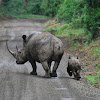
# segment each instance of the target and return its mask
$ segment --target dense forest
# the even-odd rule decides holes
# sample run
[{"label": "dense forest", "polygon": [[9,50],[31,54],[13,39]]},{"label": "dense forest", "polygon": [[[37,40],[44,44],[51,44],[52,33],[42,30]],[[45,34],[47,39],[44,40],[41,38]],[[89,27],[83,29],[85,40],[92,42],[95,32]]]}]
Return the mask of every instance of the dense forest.
[{"label": "dense forest", "polygon": [[100,0],[0,0],[0,12],[1,14],[16,15],[25,15],[32,14],[41,15],[45,15],[49,17],[55,17],[59,20],[57,21],[65,21],[67,23],[73,22],[76,26],[77,27],[85,27],[86,31],[87,34],[91,34],[90,37],[90,39],[93,39],[99,36],[100,36],[100,4]]}]

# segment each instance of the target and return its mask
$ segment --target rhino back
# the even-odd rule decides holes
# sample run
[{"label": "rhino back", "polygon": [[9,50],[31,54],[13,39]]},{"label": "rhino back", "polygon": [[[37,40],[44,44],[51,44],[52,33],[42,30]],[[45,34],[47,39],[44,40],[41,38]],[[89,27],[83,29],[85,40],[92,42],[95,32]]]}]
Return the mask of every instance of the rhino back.
[{"label": "rhino back", "polygon": [[27,44],[26,51],[29,52],[29,53],[32,57],[33,58],[38,61],[42,61],[51,59],[51,57],[54,58],[58,56],[56,55],[60,55],[58,54],[63,52],[63,48],[62,45],[63,45],[60,39],[57,38],[51,34],[47,32],[44,32],[40,34],[32,35],[32,36],[29,40]]}]

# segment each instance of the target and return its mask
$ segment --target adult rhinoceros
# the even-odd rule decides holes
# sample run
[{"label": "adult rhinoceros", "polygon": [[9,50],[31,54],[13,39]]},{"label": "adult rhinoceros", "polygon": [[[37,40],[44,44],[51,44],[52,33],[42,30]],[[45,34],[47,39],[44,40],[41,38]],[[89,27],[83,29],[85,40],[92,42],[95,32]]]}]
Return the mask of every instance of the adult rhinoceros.
[{"label": "adult rhinoceros", "polygon": [[[35,33],[28,36],[28,37],[25,35],[22,36],[23,40],[23,48],[19,50],[18,49],[17,47],[17,53],[14,53],[10,50],[9,50],[7,42],[6,41],[8,51],[11,53],[16,60],[16,63],[19,64],[23,64],[27,62],[28,60],[31,63],[33,70],[30,74],[35,75],[37,75],[36,68],[37,70],[36,62],[37,62],[41,63],[45,71],[45,77],[57,77],[57,72],[56,72],[59,65],[61,59],[64,52],[64,49],[63,44],[60,39],[59,39],[53,35],[48,32],[44,32],[40,33]],[[55,62],[53,68],[52,73],[50,69],[52,61],[54,61]]]}]

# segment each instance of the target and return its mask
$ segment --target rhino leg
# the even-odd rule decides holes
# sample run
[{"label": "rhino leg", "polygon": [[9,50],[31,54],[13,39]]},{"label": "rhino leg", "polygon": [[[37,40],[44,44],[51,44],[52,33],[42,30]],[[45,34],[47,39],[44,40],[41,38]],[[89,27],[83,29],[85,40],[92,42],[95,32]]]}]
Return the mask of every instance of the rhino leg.
[{"label": "rhino leg", "polygon": [[51,76],[50,77],[51,72],[49,67],[47,61],[43,62],[41,62],[42,65],[45,71],[45,76],[43,77],[47,78],[50,78]]},{"label": "rhino leg", "polygon": [[74,74],[74,79],[79,80],[80,80],[81,76],[80,75],[80,70],[76,70],[72,73]]},{"label": "rhino leg", "polygon": [[51,75],[51,77],[57,77],[57,72],[56,72],[59,65],[60,61],[55,61],[53,68]]},{"label": "rhino leg", "polygon": [[70,77],[71,75],[72,77],[72,71],[69,66],[68,68],[67,66],[67,71]]},{"label": "rhino leg", "polygon": [[34,61],[35,62],[30,62],[32,66],[33,70],[30,74],[33,75],[37,75],[36,69],[37,70],[36,62]]},{"label": "rhino leg", "polygon": [[48,62],[49,70],[51,67],[51,62],[52,61]]}]

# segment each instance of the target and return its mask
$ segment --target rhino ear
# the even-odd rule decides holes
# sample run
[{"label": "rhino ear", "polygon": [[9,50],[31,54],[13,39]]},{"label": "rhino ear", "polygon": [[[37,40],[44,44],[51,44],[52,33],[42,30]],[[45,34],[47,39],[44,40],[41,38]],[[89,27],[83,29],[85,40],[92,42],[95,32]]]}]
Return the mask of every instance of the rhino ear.
[{"label": "rhino ear", "polygon": [[26,35],[24,35],[22,37],[24,42],[25,40],[26,42]]},{"label": "rhino ear", "polygon": [[76,56],[77,59],[80,57]]},{"label": "rhino ear", "polygon": [[69,59],[71,59],[71,56],[69,54]]},{"label": "rhino ear", "polygon": [[26,35],[24,35],[22,36],[23,40],[23,47],[25,47],[27,42],[27,38]]}]

